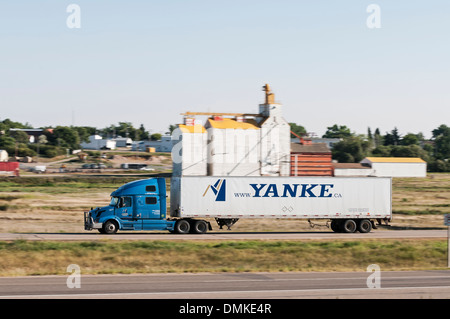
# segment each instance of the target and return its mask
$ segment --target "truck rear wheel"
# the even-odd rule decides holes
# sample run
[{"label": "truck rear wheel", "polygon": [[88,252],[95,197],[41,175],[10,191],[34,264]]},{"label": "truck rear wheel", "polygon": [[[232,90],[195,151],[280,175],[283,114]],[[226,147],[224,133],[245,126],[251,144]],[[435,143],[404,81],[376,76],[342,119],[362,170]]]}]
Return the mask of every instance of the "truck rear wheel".
[{"label": "truck rear wheel", "polygon": [[354,220],[350,219],[343,221],[342,225],[341,223],[341,228],[342,232],[347,233],[353,233],[356,231],[357,227],[356,223]]},{"label": "truck rear wheel", "polygon": [[358,222],[358,229],[360,233],[369,233],[372,229],[372,224],[370,220],[366,219],[363,219]]},{"label": "truck rear wheel", "polygon": [[175,224],[175,233],[181,234],[185,234],[189,233],[190,229],[190,226],[189,222],[183,219],[179,219]]}]

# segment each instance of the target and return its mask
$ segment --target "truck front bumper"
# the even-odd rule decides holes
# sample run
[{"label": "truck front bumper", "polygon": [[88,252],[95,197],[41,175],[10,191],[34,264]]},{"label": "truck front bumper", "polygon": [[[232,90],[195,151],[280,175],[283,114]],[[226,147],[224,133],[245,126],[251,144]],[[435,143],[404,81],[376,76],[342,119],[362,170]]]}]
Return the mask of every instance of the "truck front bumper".
[{"label": "truck front bumper", "polygon": [[90,213],[88,212],[84,212],[84,229],[87,230],[97,229],[101,229],[103,225],[102,223],[95,223]]}]

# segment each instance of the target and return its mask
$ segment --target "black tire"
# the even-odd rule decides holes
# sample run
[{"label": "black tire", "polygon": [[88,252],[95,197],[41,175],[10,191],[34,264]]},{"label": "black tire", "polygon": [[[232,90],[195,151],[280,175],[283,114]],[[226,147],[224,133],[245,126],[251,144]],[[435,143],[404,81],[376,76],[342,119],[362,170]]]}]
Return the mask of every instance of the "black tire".
[{"label": "black tire", "polygon": [[108,234],[113,234],[117,233],[118,229],[118,225],[116,221],[112,220],[107,220],[103,225],[103,233]]},{"label": "black tire", "polygon": [[372,224],[370,220],[366,219],[363,219],[358,222],[358,231],[361,233],[369,233],[372,229]]},{"label": "black tire", "polygon": [[341,232],[341,224],[342,224],[340,220],[332,220],[330,226],[333,231],[337,233]]},{"label": "black tire", "polygon": [[178,220],[175,225],[175,233],[180,234],[185,234],[189,233],[190,229],[190,225],[189,222],[183,219],[179,220]]},{"label": "black tire", "polygon": [[356,231],[357,227],[356,223],[354,220],[350,219],[347,220],[345,220],[342,224],[342,228],[341,226],[342,232],[347,233],[353,233]]},{"label": "black tire", "polygon": [[208,225],[207,224],[204,220],[194,220],[193,223],[192,227],[191,232],[197,234],[202,234],[206,233],[208,229]]}]

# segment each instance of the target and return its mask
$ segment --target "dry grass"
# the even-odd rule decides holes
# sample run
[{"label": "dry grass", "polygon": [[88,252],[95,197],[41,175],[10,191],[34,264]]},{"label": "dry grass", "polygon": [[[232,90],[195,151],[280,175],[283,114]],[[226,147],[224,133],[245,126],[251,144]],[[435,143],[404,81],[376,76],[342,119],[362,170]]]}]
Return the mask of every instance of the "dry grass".
[{"label": "dry grass", "polygon": [[400,241],[390,240],[375,241],[371,240],[347,241],[264,241],[207,241],[177,241],[89,242],[37,242],[19,241],[8,243],[0,243],[0,272],[2,276],[66,274],[67,265],[78,264],[83,274],[98,274],[176,272],[229,272],[276,271],[364,271],[368,264],[377,264],[384,270],[398,270],[441,269],[446,267],[446,255],[447,247],[445,241],[431,240],[404,240]]}]

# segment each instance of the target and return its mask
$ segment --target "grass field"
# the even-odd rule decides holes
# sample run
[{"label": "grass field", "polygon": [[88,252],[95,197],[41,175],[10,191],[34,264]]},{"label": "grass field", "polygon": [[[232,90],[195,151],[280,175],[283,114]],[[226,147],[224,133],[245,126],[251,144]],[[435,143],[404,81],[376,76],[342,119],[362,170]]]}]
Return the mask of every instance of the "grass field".
[{"label": "grass field", "polygon": [[368,265],[378,264],[382,270],[445,269],[447,260],[446,254],[447,250],[446,242],[437,240],[388,240],[376,241],[370,240],[348,241],[261,241],[160,241],[88,242],[38,242],[28,241],[0,242],[0,275],[5,276],[34,275],[67,275],[67,265],[76,264],[80,267],[82,274],[112,274],[190,272],[208,272],[301,271],[365,271]]}]

